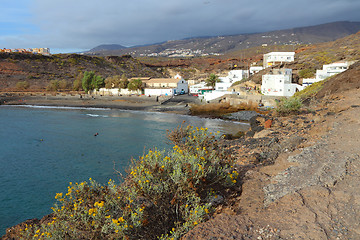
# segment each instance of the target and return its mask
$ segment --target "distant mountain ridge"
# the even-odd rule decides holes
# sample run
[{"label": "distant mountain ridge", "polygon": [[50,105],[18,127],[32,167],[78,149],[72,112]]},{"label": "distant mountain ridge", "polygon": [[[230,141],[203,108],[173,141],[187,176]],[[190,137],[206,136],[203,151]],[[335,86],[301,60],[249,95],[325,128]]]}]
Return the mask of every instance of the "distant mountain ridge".
[{"label": "distant mountain ridge", "polygon": [[117,44],[103,44],[91,49],[91,50],[88,51],[91,52],[106,51],[111,50],[118,50],[122,49],[127,48],[127,47]]},{"label": "distant mountain ridge", "polygon": [[273,31],[264,33],[244,34],[226,36],[208,37],[200,37],[169,41],[157,44],[131,47],[127,48],[117,44],[101,45],[92,49],[85,53],[91,55],[100,55],[104,56],[111,55],[119,55],[130,54],[135,57],[142,56],[153,56],[176,57],[197,56],[218,55],[233,51],[264,45],[285,45],[312,44],[331,41],[356,33],[360,30],[360,22],[341,21],[312,26]]}]

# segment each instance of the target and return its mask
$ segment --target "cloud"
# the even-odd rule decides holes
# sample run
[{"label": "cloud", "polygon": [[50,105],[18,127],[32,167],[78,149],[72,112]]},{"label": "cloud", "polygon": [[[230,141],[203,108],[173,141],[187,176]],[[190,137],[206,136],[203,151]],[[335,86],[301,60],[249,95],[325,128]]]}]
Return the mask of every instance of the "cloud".
[{"label": "cloud", "polygon": [[312,25],[335,21],[346,20],[360,21],[360,0],[307,0],[299,1],[291,0],[285,1],[275,0],[271,1],[265,0],[254,1],[246,0],[184,0],[180,1],[170,0],[104,0],[100,1],[90,0],[34,0],[30,8],[30,14],[25,15],[32,20],[26,24],[32,24],[36,30],[34,35],[28,32],[20,36],[9,36],[7,39],[15,44],[22,44],[47,46],[53,48],[69,48],[88,49],[100,44],[109,43],[115,43],[129,46],[159,42],[195,36],[211,36],[258,32]]}]

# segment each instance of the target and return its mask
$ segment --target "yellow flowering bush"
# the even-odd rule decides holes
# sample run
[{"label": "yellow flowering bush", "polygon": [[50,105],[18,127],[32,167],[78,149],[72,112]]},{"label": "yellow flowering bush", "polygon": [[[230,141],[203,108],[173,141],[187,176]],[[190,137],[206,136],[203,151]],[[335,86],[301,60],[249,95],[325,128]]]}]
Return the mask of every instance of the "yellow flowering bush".
[{"label": "yellow flowering bush", "polygon": [[23,229],[22,239],[158,239],[178,239],[195,226],[210,217],[212,204],[209,199],[216,194],[214,188],[223,189],[236,183],[238,176],[237,171],[232,167],[233,162],[218,147],[217,141],[218,136],[205,128],[199,128],[187,127],[178,129],[176,140],[172,149],[167,151],[155,149],[149,151],[131,164],[124,182],[118,185],[110,179],[104,187],[90,178],[88,182],[70,183],[67,193],[57,193],[55,197],[57,201],[53,208],[53,217],[52,221]]}]

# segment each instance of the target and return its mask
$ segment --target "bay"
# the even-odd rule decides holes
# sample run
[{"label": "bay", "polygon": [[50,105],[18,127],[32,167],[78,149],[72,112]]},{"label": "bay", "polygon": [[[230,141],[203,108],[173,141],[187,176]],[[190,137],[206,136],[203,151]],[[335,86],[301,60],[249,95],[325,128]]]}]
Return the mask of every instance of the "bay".
[{"label": "bay", "polygon": [[28,107],[0,106],[0,236],[5,234],[5,229],[31,218],[40,218],[45,215],[51,213],[51,208],[55,202],[54,195],[59,192],[66,192],[69,182],[76,182],[87,181],[90,177],[100,183],[104,184],[110,179],[120,180],[114,169],[123,173],[130,163],[132,157],[136,158],[151,148],[157,147],[159,149],[170,148],[166,143],[166,130],[174,129],[184,121],[186,125],[208,128],[212,131],[219,131],[223,133],[235,132],[248,129],[248,125],[226,121],[171,114],[120,110],[47,107]]}]

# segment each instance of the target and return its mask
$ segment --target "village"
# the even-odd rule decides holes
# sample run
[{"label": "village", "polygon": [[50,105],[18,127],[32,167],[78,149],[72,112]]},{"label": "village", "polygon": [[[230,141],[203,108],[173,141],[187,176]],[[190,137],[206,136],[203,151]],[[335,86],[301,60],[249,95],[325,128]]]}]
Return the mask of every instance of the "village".
[{"label": "village", "polygon": [[20,48],[12,49],[2,48],[4,49],[0,49],[0,52],[11,53],[19,53],[36,54],[40,54],[49,56],[50,54],[50,49],[48,48]]},{"label": "village", "polygon": [[[141,79],[143,90],[131,91],[127,89],[111,88],[112,89],[102,88],[91,92],[91,94],[104,96],[108,95],[113,96],[118,96],[136,94],[142,94],[146,96],[159,96],[171,98],[180,95],[187,94],[198,97],[200,101],[204,103],[217,102],[228,102],[232,105],[251,101],[265,107],[275,107],[277,99],[284,97],[290,97],[312,84],[323,80],[348,69],[355,61],[342,61],[324,65],[322,69],[317,69],[314,78],[303,78],[297,83],[293,83],[293,70],[289,68],[278,67],[285,63],[292,63],[295,59],[295,52],[271,52],[263,55],[263,66],[254,65],[245,70],[243,69],[235,69],[228,71],[226,76],[216,76],[216,80],[211,86],[207,80],[199,80],[185,79],[178,74],[171,78],[131,78],[134,79]],[[261,75],[262,80],[261,84],[257,84],[251,80],[247,80],[254,74],[260,74],[265,69],[270,69],[266,73]]]}]

